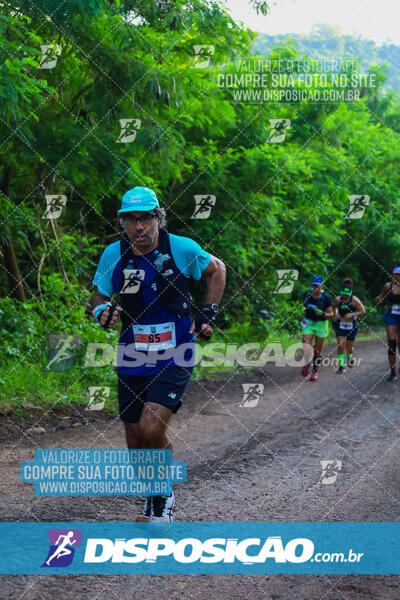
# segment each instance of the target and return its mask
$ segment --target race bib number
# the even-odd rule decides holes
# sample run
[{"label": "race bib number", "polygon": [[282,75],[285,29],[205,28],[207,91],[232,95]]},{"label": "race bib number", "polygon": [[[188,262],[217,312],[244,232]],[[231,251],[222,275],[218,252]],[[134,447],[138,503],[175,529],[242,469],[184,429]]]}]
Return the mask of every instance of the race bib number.
[{"label": "race bib number", "polygon": [[339,325],[340,329],[348,330],[352,330],[353,328],[353,322],[340,321]]},{"label": "race bib number", "polygon": [[393,305],[391,308],[391,313],[396,315],[400,315],[400,305]]},{"label": "race bib number", "polygon": [[304,317],[300,323],[303,328],[307,327],[310,323],[311,322],[310,319],[305,318]]},{"label": "race bib number", "polygon": [[135,349],[141,351],[155,351],[162,350],[176,346],[175,323],[171,322],[167,323],[152,325],[132,325],[135,345]]}]

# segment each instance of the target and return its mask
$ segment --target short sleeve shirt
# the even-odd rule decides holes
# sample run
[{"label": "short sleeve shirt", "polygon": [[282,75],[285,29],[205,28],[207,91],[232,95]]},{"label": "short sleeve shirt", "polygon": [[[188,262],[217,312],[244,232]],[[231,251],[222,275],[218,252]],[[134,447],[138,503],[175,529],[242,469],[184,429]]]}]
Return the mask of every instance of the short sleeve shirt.
[{"label": "short sleeve shirt", "polygon": [[[203,250],[199,244],[190,238],[169,234],[171,249],[175,262],[179,270],[188,278],[192,277],[195,280],[200,280],[203,271],[209,266],[211,256],[207,251]],[[113,276],[117,267],[121,260],[120,247],[120,242],[118,241],[106,247],[101,257],[92,284],[96,286],[99,292],[104,295],[110,297],[116,290],[113,283]],[[152,253],[149,253],[144,260],[152,260]],[[137,261],[142,257],[136,257]]]},{"label": "short sleeve shirt", "polygon": [[303,301],[303,306],[306,310],[305,317],[313,321],[322,321],[326,318],[322,315],[318,315],[314,312],[313,307],[317,307],[325,312],[328,307],[332,305],[331,301],[328,295],[324,292],[322,292],[318,299],[313,298],[309,290],[304,294]]},{"label": "short sleeve shirt", "polygon": [[[177,267],[185,277],[199,280],[203,272],[208,266],[212,256],[192,239],[180,236],[169,234],[169,238],[172,255]],[[163,309],[155,302],[157,294],[150,285],[143,293],[146,309],[137,321],[141,324],[151,325],[170,322],[174,322],[176,335],[176,346],[194,341],[194,336],[189,331],[191,324],[190,315],[179,316]],[[122,265],[120,249],[120,240],[106,247],[101,257],[92,283],[100,293],[108,297],[119,291],[118,284],[120,280]],[[156,365],[148,365],[135,366],[134,360],[130,363],[128,359],[120,360],[120,352],[123,345],[128,346],[135,343],[131,326],[121,332],[118,351],[117,368],[118,372],[129,374],[144,375],[156,373],[173,361],[157,361]],[[144,282],[153,280],[155,273],[154,261],[157,257],[158,249],[147,254],[135,256],[136,268],[145,271]]]}]

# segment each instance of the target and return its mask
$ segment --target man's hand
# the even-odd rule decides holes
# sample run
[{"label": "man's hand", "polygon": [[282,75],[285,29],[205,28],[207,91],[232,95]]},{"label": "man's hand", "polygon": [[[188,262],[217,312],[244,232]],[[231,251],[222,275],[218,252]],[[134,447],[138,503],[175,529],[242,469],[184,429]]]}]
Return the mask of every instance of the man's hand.
[{"label": "man's hand", "polygon": [[213,331],[213,327],[215,323],[216,319],[216,313],[209,308],[205,307],[195,315],[195,316],[190,329],[189,332],[194,334],[196,338],[208,340],[212,335]]},{"label": "man's hand", "polygon": [[[109,324],[108,327],[109,328],[113,327],[117,321],[119,317],[119,313],[123,310],[121,306],[117,305],[119,306],[113,307],[115,309],[113,313]],[[109,316],[110,308],[112,307],[108,306],[103,310],[103,311],[99,320],[100,323],[103,327],[106,322]]]},{"label": "man's hand", "polygon": [[213,333],[213,328],[210,326],[212,325],[204,324],[201,327],[201,331],[196,333],[195,334],[194,332],[195,328],[195,321],[192,321],[192,324],[189,333],[194,333],[196,339],[197,338],[202,339],[210,339]]}]

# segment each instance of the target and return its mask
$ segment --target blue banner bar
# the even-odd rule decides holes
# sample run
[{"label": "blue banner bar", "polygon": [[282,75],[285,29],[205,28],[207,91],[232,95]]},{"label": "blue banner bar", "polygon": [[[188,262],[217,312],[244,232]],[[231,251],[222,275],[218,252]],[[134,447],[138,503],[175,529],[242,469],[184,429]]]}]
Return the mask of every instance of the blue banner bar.
[{"label": "blue banner bar", "polygon": [[0,574],[9,574],[191,574],[400,574],[400,523],[339,522],[285,523],[276,522],[236,523],[214,522],[189,523],[65,522],[2,522],[0,526]]}]

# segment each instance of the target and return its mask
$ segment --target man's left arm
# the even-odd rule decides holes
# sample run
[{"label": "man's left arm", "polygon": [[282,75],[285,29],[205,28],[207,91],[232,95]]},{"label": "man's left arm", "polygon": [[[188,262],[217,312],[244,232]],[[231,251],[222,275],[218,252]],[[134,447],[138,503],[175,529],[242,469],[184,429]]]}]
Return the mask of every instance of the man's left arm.
[{"label": "man's left arm", "polygon": [[[207,267],[202,273],[201,278],[207,280],[207,291],[204,305],[200,313],[205,320],[214,318],[214,321],[216,316],[210,305],[216,305],[218,307],[224,292],[226,277],[226,269],[225,265],[221,260],[210,254],[210,261]],[[196,337],[201,334],[201,338],[208,339],[212,336],[213,328],[211,324],[202,322],[200,332],[195,333]],[[196,317],[195,320],[192,324],[190,331],[191,334],[195,331],[196,323]],[[195,316],[198,317],[199,313]]]}]

